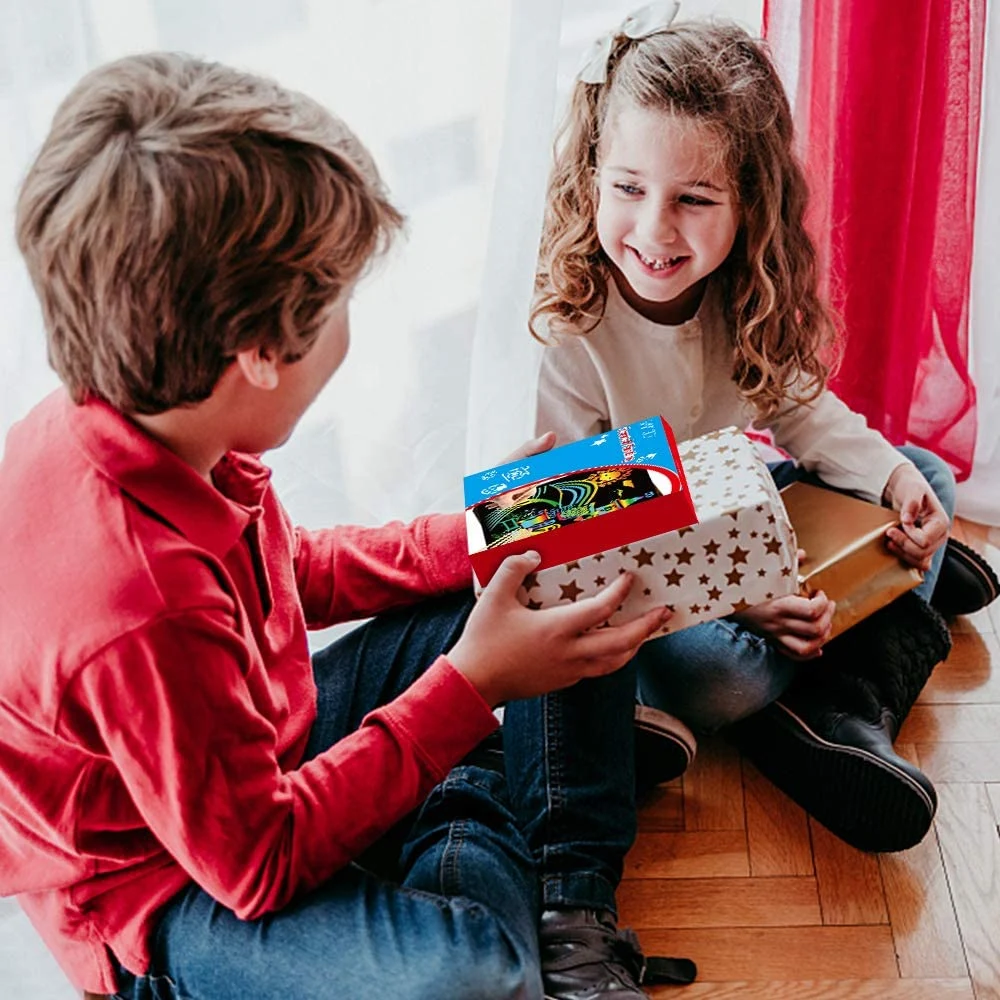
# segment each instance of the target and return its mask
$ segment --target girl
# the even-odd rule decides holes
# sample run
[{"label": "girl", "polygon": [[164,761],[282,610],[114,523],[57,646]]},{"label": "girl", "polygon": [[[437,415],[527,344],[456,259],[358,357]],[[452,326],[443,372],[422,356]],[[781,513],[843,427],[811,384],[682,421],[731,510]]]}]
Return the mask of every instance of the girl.
[{"label": "girl", "polygon": [[736,26],[716,23],[670,24],[676,3],[645,7],[597,46],[574,87],[551,178],[531,327],[547,345],[540,372],[537,424],[565,442],[661,413],[681,440],[732,425],[769,428],[782,448],[797,459],[771,469],[779,486],[806,475],[899,511],[901,526],[886,533],[891,551],[926,574],[923,585],[824,648],[835,607],[825,595],[786,597],[646,643],[639,655],[639,699],[705,732],[746,719],[734,732],[747,755],[786,792],[843,839],[866,850],[899,850],[918,842],[929,828],[937,800],[929,779],[893,752],[894,733],[935,664],[949,651],[947,629],[929,602],[942,563],[953,505],[953,478],[944,463],[921,448],[895,448],[825,387],[836,324],[817,291],[815,251],[803,225],[807,187],[794,154],[792,117],[779,77],[761,45]]}]

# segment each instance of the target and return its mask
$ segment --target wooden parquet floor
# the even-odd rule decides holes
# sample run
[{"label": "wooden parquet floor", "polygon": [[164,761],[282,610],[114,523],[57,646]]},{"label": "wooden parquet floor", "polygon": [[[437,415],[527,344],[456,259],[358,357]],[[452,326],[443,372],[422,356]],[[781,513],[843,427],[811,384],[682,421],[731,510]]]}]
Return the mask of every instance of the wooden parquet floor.
[{"label": "wooden parquet floor", "polygon": [[[721,738],[701,741],[696,761],[682,779],[662,787],[640,815],[640,835],[629,857],[620,896],[622,924],[635,928],[647,953],[692,957],[699,966],[698,982],[689,987],[658,987],[652,997],[694,1000],[1000,1000],[1000,600],[990,608],[952,623],[954,651],[937,669],[899,735],[898,750],[929,774],[938,789],[939,808],[932,832],[918,847],[895,855],[869,855],[850,848],[805,815]],[[1000,551],[988,544],[986,528],[960,522],[954,531],[1000,567]]]}]

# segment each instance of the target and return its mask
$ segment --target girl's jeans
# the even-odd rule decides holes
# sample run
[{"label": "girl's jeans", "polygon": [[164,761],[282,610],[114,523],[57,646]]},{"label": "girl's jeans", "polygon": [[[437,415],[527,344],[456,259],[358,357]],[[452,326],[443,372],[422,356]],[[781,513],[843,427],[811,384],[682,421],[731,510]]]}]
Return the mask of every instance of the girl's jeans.
[{"label": "girl's jeans", "polygon": [[[698,625],[644,644],[638,656],[638,700],[677,716],[698,732],[711,732],[753,714],[779,697],[791,682],[798,665],[762,637],[729,619],[720,619]],[[915,464],[934,490],[949,518],[953,517],[955,501],[954,477],[946,465],[934,454],[918,447],[903,447],[898,450]],[[797,480],[821,482],[792,462],[780,462],[770,468],[779,489]],[[914,592],[928,601],[933,591],[945,552],[943,545],[935,554],[930,570]]]},{"label": "girl's jeans", "polygon": [[[378,846],[393,857],[393,877],[372,873],[377,865],[351,865],[281,912],[243,922],[193,884],[166,906],[153,933],[151,970],[140,977],[121,969],[120,997],[132,1000],[246,1000],[408,998],[485,1000],[542,997],[536,929],[540,902],[593,907],[612,906],[623,859],[635,835],[631,730],[635,685],[633,666],[604,679],[582,682],[565,692],[507,706],[503,737],[510,795],[502,773],[474,764],[478,752],[451,772],[421,808]],[[474,601],[468,593],[429,601],[413,609],[380,616],[315,655],[313,663],[318,689],[318,714],[306,753],[307,760],[358,727],[366,712],[392,699],[456,641]],[[392,775],[371,775],[372,782],[392,782]]]}]

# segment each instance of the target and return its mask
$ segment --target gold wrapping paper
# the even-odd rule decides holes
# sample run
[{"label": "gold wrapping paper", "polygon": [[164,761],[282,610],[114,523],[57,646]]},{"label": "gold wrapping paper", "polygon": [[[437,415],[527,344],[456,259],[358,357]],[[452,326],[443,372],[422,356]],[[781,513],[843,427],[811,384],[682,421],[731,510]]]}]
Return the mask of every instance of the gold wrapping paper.
[{"label": "gold wrapping paper", "polygon": [[782,489],[781,494],[800,547],[807,554],[799,565],[799,591],[808,597],[821,590],[837,604],[831,634],[832,638],[920,583],[923,578],[920,571],[903,563],[887,549],[884,537],[887,526],[899,523],[896,512],[853,497],[798,481]]}]

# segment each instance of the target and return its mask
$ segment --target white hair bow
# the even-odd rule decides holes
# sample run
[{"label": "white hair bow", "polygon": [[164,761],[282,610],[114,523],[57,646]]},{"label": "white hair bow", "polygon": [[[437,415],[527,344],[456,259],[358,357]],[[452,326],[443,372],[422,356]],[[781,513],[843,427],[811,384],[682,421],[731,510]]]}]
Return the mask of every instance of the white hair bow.
[{"label": "white hair bow", "polygon": [[629,14],[619,26],[595,41],[586,54],[578,78],[582,82],[590,84],[604,84],[607,79],[608,65],[615,39],[623,35],[634,40],[645,38],[667,29],[676,17],[680,7],[680,0],[657,0]]}]

